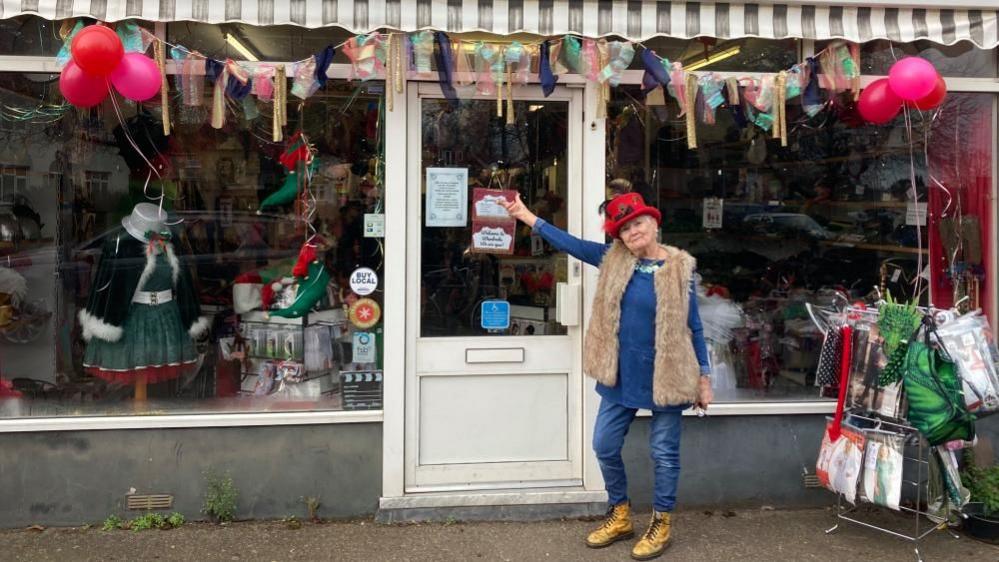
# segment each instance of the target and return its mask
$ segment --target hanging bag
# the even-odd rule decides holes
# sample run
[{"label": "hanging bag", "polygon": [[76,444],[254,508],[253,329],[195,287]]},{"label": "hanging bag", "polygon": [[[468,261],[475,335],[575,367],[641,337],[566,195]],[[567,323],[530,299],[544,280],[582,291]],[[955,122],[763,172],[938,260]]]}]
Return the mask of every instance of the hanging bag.
[{"label": "hanging bag", "polygon": [[[971,440],[975,437],[974,416],[967,411],[962,391],[962,384],[954,364],[943,348],[932,318],[926,315],[923,322],[924,339],[918,340],[918,329],[909,345],[903,369],[903,380],[908,402],[908,421],[921,432],[931,446],[955,440]],[[939,345],[934,348],[933,339]]]},{"label": "hanging bag", "polygon": [[937,330],[937,334],[947,351],[948,356],[954,360],[959,375],[962,381],[965,404],[968,410],[978,419],[999,412],[999,374],[990,342],[991,332],[987,320],[979,310],[959,317],[943,324]]},{"label": "hanging bag", "polygon": [[831,491],[843,494],[847,501],[855,503],[859,478],[861,474],[865,439],[862,431],[848,425],[844,426],[843,421],[848,378],[850,373],[851,357],[850,353],[852,329],[848,326],[843,328],[843,341],[842,360],[840,366],[840,386],[835,417],[827,421],[816,467],[816,474],[821,484]]},{"label": "hanging bag", "polygon": [[836,387],[838,382],[840,366],[842,362],[842,328],[834,327],[830,327],[826,332],[822,347],[820,353],[818,364],[816,370],[816,386],[825,387]]}]

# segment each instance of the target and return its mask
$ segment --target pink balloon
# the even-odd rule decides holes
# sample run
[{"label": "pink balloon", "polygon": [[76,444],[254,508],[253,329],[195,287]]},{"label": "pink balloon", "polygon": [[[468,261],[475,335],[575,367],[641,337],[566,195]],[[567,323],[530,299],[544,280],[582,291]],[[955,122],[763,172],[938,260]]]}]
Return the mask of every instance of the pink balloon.
[{"label": "pink balloon", "polygon": [[89,108],[99,104],[108,96],[108,86],[105,78],[86,73],[72,60],[66,64],[61,73],[59,81],[59,88],[65,99],[74,106],[82,108]]},{"label": "pink balloon", "polygon": [[932,64],[926,60],[918,57],[906,57],[893,64],[889,72],[889,82],[892,89],[897,96],[903,100],[910,101],[920,100],[930,94],[936,86],[938,75],[936,70]]},{"label": "pink balloon", "polygon": [[160,90],[162,79],[159,69],[154,60],[140,53],[132,52],[125,54],[120,63],[110,75],[111,81],[117,91],[127,98],[134,101],[145,101],[156,95]]},{"label": "pink balloon", "polygon": [[857,102],[858,111],[865,120],[871,123],[878,124],[887,123],[896,117],[901,109],[903,102],[893,91],[887,79],[880,79],[873,82],[862,91]]}]

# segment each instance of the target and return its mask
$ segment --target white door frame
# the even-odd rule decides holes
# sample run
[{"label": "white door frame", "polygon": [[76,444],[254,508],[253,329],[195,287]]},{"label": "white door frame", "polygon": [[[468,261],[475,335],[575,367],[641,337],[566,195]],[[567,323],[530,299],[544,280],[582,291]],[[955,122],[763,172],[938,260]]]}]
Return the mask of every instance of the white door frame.
[{"label": "white door frame", "polygon": [[[405,489],[406,445],[406,371],[415,368],[415,349],[406,332],[407,309],[405,278],[398,274],[386,275],[386,349],[405,350],[405,353],[385,353],[386,378],[384,388],[382,495],[380,507],[386,509],[423,506],[419,498],[427,494],[407,494]],[[410,152],[409,112],[417,111],[417,106],[411,104],[408,93],[410,88],[419,89],[420,81],[407,81],[403,93],[395,93],[394,108],[386,113],[386,261],[394,266],[394,271],[408,267],[406,243],[408,230],[407,193]],[[581,230],[584,239],[599,240],[603,238],[602,221],[597,209],[604,198],[605,152],[605,120],[596,118],[599,99],[597,88],[588,82],[569,79],[559,86],[582,92],[582,125],[570,133],[569,142],[582,142],[580,173],[582,216],[573,219],[582,221]],[[603,482],[596,459],[590,451],[599,397],[593,390],[591,380],[584,378],[581,386],[582,418],[583,485],[578,492],[540,491],[497,495],[491,494],[494,503],[556,503],[602,501],[606,499]],[[590,317],[590,306],[597,277],[595,268],[582,266],[583,299],[580,330],[585,329]],[[449,501],[434,500],[432,505],[462,505],[465,501],[476,502],[475,496],[451,495]]]},{"label": "white door frame", "polygon": [[[405,455],[405,490],[410,491],[432,492],[477,489],[510,489],[512,482],[519,482],[516,488],[530,487],[581,486],[583,471],[583,402],[581,378],[582,335],[580,326],[569,327],[567,336],[544,336],[550,345],[561,350],[554,355],[568,362],[566,427],[569,431],[565,458],[524,462],[472,462],[468,464],[421,465],[418,457],[422,455],[419,445],[421,416],[417,406],[423,402],[418,381],[432,381],[459,373],[440,370],[431,358],[454,351],[466,338],[418,338],[420,307],[417,287],[407,286],[406,386]],[[407,283],[416,283],[420,276],[419,266],[421,221],[415,218],[423,215],[418,188],[423,174],[420,149],[423,131],[420,99],[443,99],[439,84],[423,83],[409,90],[407,102],[409,108],[407,133],[409,145],[408,176]],[[580,232],[582,226],[579,212],[582,154],[580,135],[582,96],[580,91],[561,88],[546,99],[538,86],[516,87],[513,98],[563,101],[569,104],[570,121],[566,139],[569,164],[567,171],[570,193],[568,215],[570,231]],[[479,374],[507,372],[514,376],[519,371],[544,375],[551,368],[544,353],[528,353],[526,362],[511,369],[495,365],[465,365],[460,373]],[[504,346],[538,347],[541,342],[538,337],[505,336],[501,339],[474,338],[485,347]],[[568,281],[577,285],[581,283],[581,267],[569,258]],[[416,352],[422,348],[422,357]]]}]

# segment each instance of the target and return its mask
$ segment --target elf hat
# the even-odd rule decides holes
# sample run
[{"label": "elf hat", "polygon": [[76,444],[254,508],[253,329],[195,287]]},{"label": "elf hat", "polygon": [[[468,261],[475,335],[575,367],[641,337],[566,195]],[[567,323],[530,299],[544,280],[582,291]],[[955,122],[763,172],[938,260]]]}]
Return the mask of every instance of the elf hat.
[{"label": "elf hat", "polygon": [[647,215],[653,217],[659,226],[662,218],[660,211],[654,207],[646,205],[641,195],[633,192],[617,195],[604,205],[605,220],[604,227],[605,232],[614,238],[618,238],[621,227],[626,223],[642,215]]}]

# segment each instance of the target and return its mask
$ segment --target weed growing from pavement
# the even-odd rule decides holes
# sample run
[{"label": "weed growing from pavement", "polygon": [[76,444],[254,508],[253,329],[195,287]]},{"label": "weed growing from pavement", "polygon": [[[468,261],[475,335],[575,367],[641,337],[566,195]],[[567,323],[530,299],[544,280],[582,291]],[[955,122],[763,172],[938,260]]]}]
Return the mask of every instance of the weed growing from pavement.
[{"label": "weed growing from pavement", "polygon": [[148,513],[132,520],[130,526],[131,530],[135,532],[152,529],[162,529],[167,528],[168,524],[166,519],[163,515],[156,513]]},{"label": "weed growing from pavement", "polygon": [[157,513],[148,513],[137,517],[131,520],[125,520],[116,515],[110,515],[104,521],[102,527],[103,531],[111,531],[119,529],[136,531],[140,531],[152,529],[159,529],[163,530],[180,527],[185,524],[186,520],[182,514],[175,512],[167,516]]},{"label": "weed growing from pavement", "polygon": [[220,476],[212,470],[205,472],[207,487],[202,508],[202,512],[215,522],[225,523],[233,521],[236,513],[238,492],[228,471],[224,476]]},{"label": "weed growing from pavement", "polygon": [[309,497],[303,497],[302,500],[305,504],[307,508],[309,520],[313,523],[319,523],[320,521],[318,514],[319,509],[321,505],[320,497]]},{"label": "weed growing from pavement", "polygon": [[116,530],[122,528],[124,522],[119,516],[115,515],[110,515],[105,519],[103,523],[102,530],[107,531],[111,531]]}]

